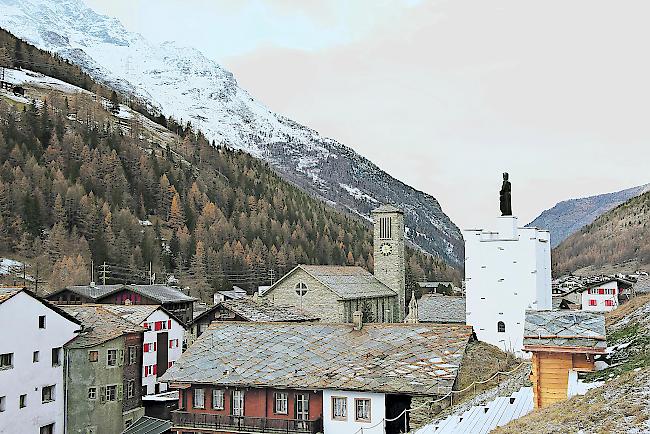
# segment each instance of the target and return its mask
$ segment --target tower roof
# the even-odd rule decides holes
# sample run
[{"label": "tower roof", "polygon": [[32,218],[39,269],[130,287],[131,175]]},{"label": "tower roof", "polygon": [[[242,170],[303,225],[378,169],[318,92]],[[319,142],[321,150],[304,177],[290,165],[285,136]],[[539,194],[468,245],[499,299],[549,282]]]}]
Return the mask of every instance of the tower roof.
[{"label": "tower roof", "polygon": [[373,214],[378,213],[398,213],[403,214],[402,210],[390,204],[383,204],[377,208],[372,211]]}]

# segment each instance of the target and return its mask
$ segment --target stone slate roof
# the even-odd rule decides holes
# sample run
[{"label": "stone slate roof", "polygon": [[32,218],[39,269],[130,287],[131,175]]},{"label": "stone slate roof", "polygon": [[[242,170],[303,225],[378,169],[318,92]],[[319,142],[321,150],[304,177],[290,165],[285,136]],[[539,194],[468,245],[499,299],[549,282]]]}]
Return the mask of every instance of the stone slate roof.
[{"label": "stone slate roof", "polygon": [[60,306],[61,309],[81,323],[83,327],[82,332],[74,339],[65,346],[69,348],[81,348],[92,347],[129,333],[146,331],[143,327],[138,326],[108,310],[105,305],[85,304],[87,305],[72,305]]},{"label": "stone slate roof", "polygon": [[318,318],[303,312],[293,307],[287,306],[279,306],[268,303],[262,300],[256,301],[250,297],[245,299],[229,300],[220,303],[223,307],[233,312],[248,321],[263,322],[295,322],[316,321]]},{"label": "stone slate roof", "polygon": [[82,285],[70,286],[58,291],[49,294],[48,298],[63,291],[68,290],[94,301],[97,301],[109,295],[120,291],[126,289],[150,298],[162,304],[173,302],[193,301],[197,299],[187,295],[178,289],[164,285]]},{"label": "stone slate roof", "polygon": [[297,267],[302,269],[331,290],[341,299],[348,299],[369,298],[397,296],[396,292],[391,289],[381,282],[373,275],[363,268],[355,266],[328,266],[306,265],[300,265]]},{"label": "stone slate roof", "polygon": [[414,395],[443,395],[449,392],[456,378],[472,330],[469,326],[424,324],[368,324],[356,332],[350,324],[299,323],[214,322],[164,375],[160,381],[176,383],[193,383],[240,387],[263,387],[318,390],[323,389],[353,390],[384,393],[402,393]]},{"label": "stone slate roof", "polygon": [[446,323],[458,323],[465,324],[466,318],[466,301],[465,297],[455,296],[448,296],[437,294],[424,294],[418,301],[418,321],[423,322]]},{"label": "stone slate roof", "polygon": [[147,416],[143,416],[135,422],[121,434],[162,434],[168,432],[172,426],[172,422],[170,421],[154,418]]},{"label": "stone slate roof", "polygon": [[15,295],[23,290],[23,288],[17,287],[0,287],[0,304],[9,299]]},{"label": "stone slate roof", "polygon": [[605,319],[603,312],[595,312],[564,310],[554,311],[541,311],[527,310],[525,318],[524,339],[524,347],[558,347],[587,349],[597,352],[603,352],[607,346],[606,342]]},{"label": "stone slate roof", "polygon": [[650,293],[650,276],[640,276],[637,280],[637,282],[633,285],[633,289],[637,294]]},{"label": "stone slate roof", "polygon": [[136,325],[140,325],[153,313],[158,310],[164,311],[164,313],[177,322],[183,327],[185,327],[184,322],[160,305],[124,305],[102,304],[103,307],[111,312]]},{"label": "stone slate roof", "polygon": [[397,212],[402,213],[404,212],[400,209],[392,205],[388,204],[383,204],[373,210],[372,209],[372,213],[392,213]]}]

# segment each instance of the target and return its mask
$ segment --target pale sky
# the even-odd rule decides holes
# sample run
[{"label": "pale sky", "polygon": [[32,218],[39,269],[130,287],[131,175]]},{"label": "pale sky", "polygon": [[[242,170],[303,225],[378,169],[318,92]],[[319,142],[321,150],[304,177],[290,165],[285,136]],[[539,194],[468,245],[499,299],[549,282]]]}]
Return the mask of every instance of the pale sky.
[{"label": "pale sky", "polygon": [[560,200],[614,191],[650,182],[650,58],[648,54],[650,3],[644,0],[630,1],[426,0],[156,0],[85,0],[99,12],[118,17],[129,30],[136,31],[155,42],[169,40],[195,47],[233,72],[240,85],[269,107],[348,145],[397,178],[436,197],[447,214],[462,228],[489,227],[497,213],[502,171],[509,171],[513,187],[513,209],[523,225]]}]

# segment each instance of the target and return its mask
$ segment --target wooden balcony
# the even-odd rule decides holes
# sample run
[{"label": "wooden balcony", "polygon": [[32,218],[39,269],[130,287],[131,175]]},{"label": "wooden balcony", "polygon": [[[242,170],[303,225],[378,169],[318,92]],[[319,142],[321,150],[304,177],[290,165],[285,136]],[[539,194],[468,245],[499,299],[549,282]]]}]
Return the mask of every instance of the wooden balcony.
[{"label": "wooden balcony", "polygon": [[322,419],[312,420],[276,419],[257,417],[205,414],[180,411],[172,411],[172,430],[184,430],[199,429],[203,431],[244,433],[274,433],[297,434],[315,434],[323,432]]}]

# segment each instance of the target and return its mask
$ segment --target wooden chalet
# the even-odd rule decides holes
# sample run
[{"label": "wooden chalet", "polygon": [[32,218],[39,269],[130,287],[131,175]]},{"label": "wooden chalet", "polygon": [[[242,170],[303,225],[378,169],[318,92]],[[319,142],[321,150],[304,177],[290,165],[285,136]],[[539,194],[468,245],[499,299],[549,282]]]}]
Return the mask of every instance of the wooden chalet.
[{"label": "wooden chalet", "polygon": [[578,381],[578,372],[587,372],[594,371],[594,355],[604,353],[606,348],[605,320],[603,313],[593,312],[560,310],[560,311],[531,311],[526,311],[524,335],[524,350],[532,353],[532,370],[531,379],[533,390],[535,408],[541,408],[569,398]]}]

